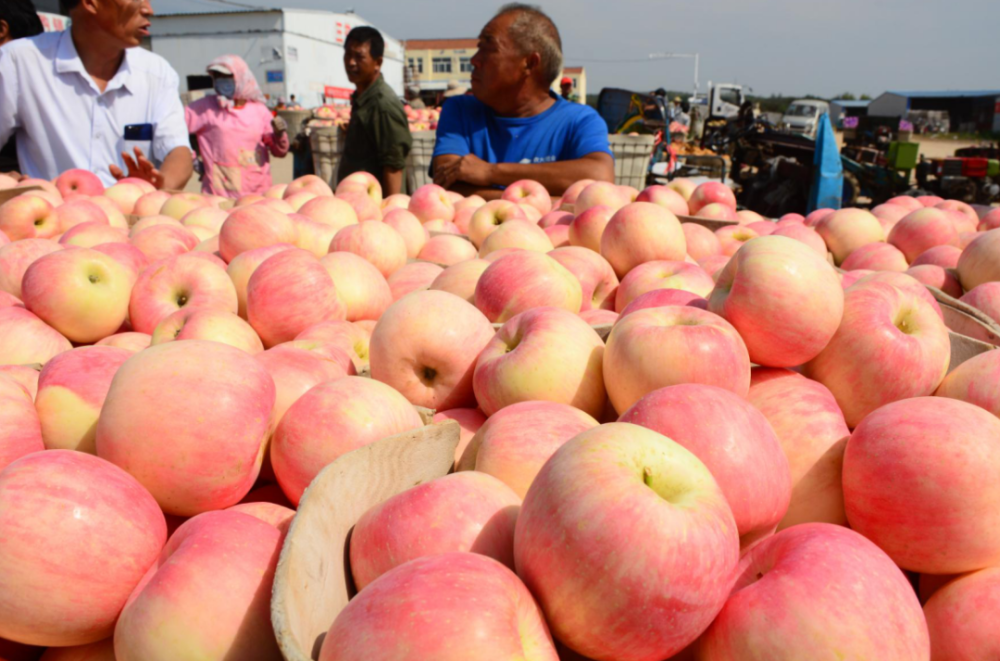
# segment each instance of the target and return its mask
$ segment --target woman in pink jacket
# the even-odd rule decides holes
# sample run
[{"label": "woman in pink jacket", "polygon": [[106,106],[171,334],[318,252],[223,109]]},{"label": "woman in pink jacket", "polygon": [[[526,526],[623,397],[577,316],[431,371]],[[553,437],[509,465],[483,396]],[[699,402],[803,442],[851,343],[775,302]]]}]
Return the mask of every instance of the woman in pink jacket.
[{"label": "woman in pink jacket", "polygon": [[196,136],[203,165],[202,187],[203,193],[235,198],[251,194],[263,194],[272,184],[269,159],[271,155],[282,157],[287,154],[289,147],[286,123],[280,118],[272,116],[257,83],[244,60],[236,55],[224,55],[213,60],[206,70],[212,76],[216,93],[193,102],[186,108],[185,115],[189,131]]}]

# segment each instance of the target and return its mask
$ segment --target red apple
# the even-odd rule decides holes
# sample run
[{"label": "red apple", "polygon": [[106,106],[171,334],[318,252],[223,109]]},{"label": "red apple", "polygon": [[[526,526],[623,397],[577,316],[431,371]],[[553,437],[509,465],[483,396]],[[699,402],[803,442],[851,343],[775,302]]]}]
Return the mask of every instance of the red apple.
[{"label": "red apple", "polygon": [[946,294],[955,298],[960,298],[963,294],[956,270],[950,268],[946,269],[936,265],[928,264],[923,264],[916,266],[912,266],[904,272],[925,286],[935,287]]},{"label": "red apple", "polygon": [[549,256],[537,252],[520,250],[506,255],[491,264],[481,275],[476,285],[475,304],[492,322],[503,323],[524,311],[537,307],[556,307],[579,313],[582,303],[582,289],[580,283],[571,272]]},{"label": "red apple", "polygon": [[990,351],[969,359],[953,370],[943,381],[934,395],[965,401],[980,407],[1000,418],[1000,352]]},{"label": "red apple", "polygon": [[476,259],[477,251],[473,244],[463,237],[452,235],[437,235],[430,238],[419,253],[418,259],[438,264],[447,267],[468,260]]},{"label": "red apple", "polygon": [[72,348],[70,341],[29,311],[19,306],[0,307],[0,365],[44,364],[57,355]]},{"label": "red apple", "polygon": [[468,225],[468,235],[473,244],[477,249],[482,246],[488,236],[506,222],[515,220],[526,221],[527,217],[524,211],[515,203],[508,200],[494,200],[476,209],[470,218]]},{"label": "red apple", "polygon": [[958,233],[953,222],[944,211],[936,209],[922,209],[913,212],[901,219],[888,234],[888,242],[900,249],[908,261],[912,262],[925,251],[936,246],[949,245],[958,247]]},{"label": "red apple", "polygon": [[232,281],[224,270],[215,264],[198,256],[198,252],[178,256],[152,264],[141,273],[133,286],[129,306],[129,317],[134,330],[150,334],[165,317],[181,308],[211,308],[238,312],[238,301],[236,291]]},{"label": "red apple", "polygon": [[728,207],[735,212],[737,204],[735,196],[732,190],[723,183],[710,181],[702,184],[697,187],[692,194],[688,202],[690,214],[695,215],[705,207],[711,204],[719,204]]},{"label": "red apple", "polygon": [[978,309],[1000,324],[1000,281],[985,282],[976,286],[960,297],[961,301]]},{"label": "red apple", "polygon": [[686,243],[687,254],[696,260],[700,260],[706,257],[722,254],[722,246],[717,236],[712,231],[705,227],[694,223],[682,223],[681,227],[685,237]]},{"label": "red apple", "polygon": [[49,239],[35,238],[33,239],[24,239],[0,246],[0,290],[4,291],[19,299],[22,297],[22,280],[25,272],[33,262],[45,255],[62,250],[62,246],[56,242]]},{"label": "red apple", "polygon": [[403,239],[407,250],[407,257],[412,259],[417,257],[424,246],[430,238],[428,230],[422,225],[417,217],[405,209],[398,208],[386,213],[383,222],[397,231]]},{"label": "red apple", "polygon": [[548,254],[573,274],[580,283],[582,296],[581,311],[601,308],[612,309],[615,303],[615,293],[620,283],[610,264],[599,253],[578,246],[566,246],[552,251]]},{"label": "red apple", "polygon": [[688,215],[689,211],[688,202],[681,194],[669,187],[660,185],[655,185],[648,187],[642,191],[636,199],[636,201],[643,202],[649,202],[660,205],[665,208],[676,216]]},{"label": "red apple", "polygon": [[985,282],[1000,281],[1000,230],[990,230],[981,234],[970,243],[964,250],[959,260],[957,268],[962,285],[965,290],[970,290]]},{"label": "red apple", "polygon": [[841,268],[847,271],[858,270],[888,271],[903,272],[908,268],[908,261],[906,256],[891,243],[876,242],[865,245],[855,250],[841,263]]},{"label": "red apple", "polygon": [[570,224],[569,235],[570,245],[586,248],[599,253],[601,245],[601,239],[607,225],[616,211],[614,207],[605,205],[595,205],[577,215]]},{"label": "red apple", "polygon": [[1000,644],[995,631],[997,618],[1000,614],[1000,567],[992,567],[959,577],[941,588],[925,603],[924,612],[930,636],[932,660],[973,661],[977,659],[988,659],[1000,656]]},{"label": "red apple", "polygon": [[589,184],[582,190],[576,198],[573,207],[573,214],[578,217],[586,211],[596,206],[605,206],[611,209],[612,214],[627,204],[631,202],[615,184],[603,181],[597,181]]},{"label": "red apple", "polygon": [[49,238],[58,234],[62,231],[58,217],[52,205],[42,197],[19,195],[0,205],[0,230],[12,241],[28,238]]},{"label": "red apple", "polygon": [[434,279],[429,288],[431,290],[438,290],[448,292],[466,300],[471,303],[475,304],[475,291],[479,278],[490,264],[487,260],[473,259],[454,264],[446,268]]},{"label": "red apple", "polygon": [[286,215],[265,207],[256,206],[239,208],[230,213],[220,229],[220,254],[228,264],[238,255],[249,250],[285,243],[294,245],[298,237],[293,223]]},{"label": "red apple", "polygon": [[32,401],[32,393],[8,373],[0,373],[0,436],[3,440],[0,444],[0,471],[22,456],[45,449],[38,415]]},{"label": "red apple", "polygon": [[794,239],[806,244],[825,259],[828,253],[826,245],[822,238],[813,228],[800,224],[793,224],[786,226],[778,227],[772,234],[778,236],[783,236]]},{"label": "red apple", "polygon": [[506,187],[501,198],[521,204],[527,204],[538,210],[543,215],[548,213],[553,209],[552,199],[544,186],[536,181],[527,179],[514,182]]},{"label": "red apple", "polygon": [[155,328],[150,341],[151,346],[167,342],[198,339],[223,343],[253,354],[262,352],[264,347],[260,338],[248,323],[233,312],[215,309],[182,308],[164,318]]},{"label": "red apple", "polygon": [[658,289],[676,289],[689,291],[701,297],[707,297],[716,286],[711,277],[699,265],[676,261],[650,261],[635,267],[625,276],[617,290],[615,298],[615,309],[620,313],[639,296]]},{"label": "red apple", "polygon": [[720,245],[722,255],[729,257],[733,256],[745,243],[759,236],[754,230],[744,225],[736,225],[718,228],[715,233]]},{"label": "red apple", "polygon": [[627,273],[640,264],[654,260],[683,261],[686,254],[685,236],[677,219],[672,213],[660,206],[645,202],[635,202],[624,207],[615,214],[608,223],[601,238],[601,253],[611,264],[619,278],[623,278]]},{"label": "red apple", "polygon": [[70,169],[62,173],[54,182],[54,184],[59,192],[64,198],[72,194],[81,194],[90,196],[95,195],[101,195],[105,189],[101,181],[97,175],[87,170],[79,169]]},{"label": "red apple", "polygon": [[320,262],[332,279],[339,299],[344,307],[346,321],[368,320],[377,320],[393,301],[391,289],[381,272],[372,264],[360,256],[350,252],[332,252],[322,258]]},{"label": "red apple", "polygon": [[837,264],[842,264],[854,250],[870,243],[885,241],[885,232],[877,218],[867,211],[860,209],[849,208],[833,212],[825,216],[815,224],[815,229],[825,241]]},{"label": "red apple", "polygon": [[706,310],[708,309],[708,300],[692,292],[680,289],[655,289],[639,296],[632,300],[620,313],[619,318],[642,309],[672,306],[690,306]]}]

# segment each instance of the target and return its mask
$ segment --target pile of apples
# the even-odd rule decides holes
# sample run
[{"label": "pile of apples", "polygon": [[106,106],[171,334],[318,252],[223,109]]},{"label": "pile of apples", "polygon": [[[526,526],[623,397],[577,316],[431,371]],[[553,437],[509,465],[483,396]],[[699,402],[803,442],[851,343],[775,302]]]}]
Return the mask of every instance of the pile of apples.
[{"label": "pile of apples", "polygon": [[[408,105],[404,106],[410,132],[436,130],[441,111],[437,108],[423,109],[414,109]],[[314,111],[313,126],[334,126],[345,128],[350,123],[351,113],[350,106],[335,107],[331,106],[321,106]]]},{"label": "pile of apples", "polygon": [[[371,175],[353,174],[333,189],[313,175],[238,200],[157,190],[130,178],[105,189],[92,173],[71,170],[52,182],[0,180],[0,188],[28,188],[0,208],[0,660],[280,660],[270,616],[271,587],[282,542],[305,490],[323,468],[353,449],[425,425],[424,409],[462,426],[453,474],[409,489],[366,512],[352,531],[348,566],[359,593],[337,617],[317,652],[320,660],[476,659],[643,661],[996,659],[1000,652],[1000,351],[987,351],[953,369],[949,332],[928,283],[995,315],[1000,283],[1000,213],[937,200],[900,198],[873,210],[824,211],[772,221],[737,209],[732,192],[720,184],[681,180],[643,190],[581,180],[555,200],[536,181],[517,182],[495,201],[460,196],[433,185],[385,198]],[[737,222],[712,231],[689,216]]]}]

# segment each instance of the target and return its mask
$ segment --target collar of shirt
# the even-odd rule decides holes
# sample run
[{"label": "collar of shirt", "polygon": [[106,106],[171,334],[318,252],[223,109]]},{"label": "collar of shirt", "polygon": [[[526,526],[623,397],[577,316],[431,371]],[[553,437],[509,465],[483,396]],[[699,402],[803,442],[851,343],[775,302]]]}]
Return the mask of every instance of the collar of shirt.
[{"label": "collar of shirt", "polygon": [[356,90],[351,97],[352,106],[358,107],[362,107],[370,103],[382,94],[382,87],[386,85],[381,72],[373,83],[363,92],[359,95]]},{"label": "collar of shirt", "polygon": [[[99,96],[101,92],[84,66],[73,41],[70,29],[62,32],[58,46],[55,67],[56,72],[60,74],[69,73],[77,73],[85,80],[95,94]],[[110,93],[122,88],[131,93],[129,86],[132,69],[130,62],[130,49],[126,49],[121,65],[113,78],[109,81],[104,93]]]}]

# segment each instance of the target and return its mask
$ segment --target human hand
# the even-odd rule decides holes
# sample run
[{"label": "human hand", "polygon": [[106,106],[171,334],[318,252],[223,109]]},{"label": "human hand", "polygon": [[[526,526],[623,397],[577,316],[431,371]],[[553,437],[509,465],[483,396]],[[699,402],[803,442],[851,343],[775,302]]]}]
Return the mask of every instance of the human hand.
[{"label": "human hand", "polygon": [[279,134],[287,132],[288,128],[286,121],[282,118],[277,116],[272,119],[271,125],[273,130],[275,134]]},{"label": "human hand", "polygon": [[14,181],[19,182],[29,178],[27,176],[20,173],[16,171],[10,171],[8,172],[0,172],[0,176],[5,176],[13,179]]},{"label": "human hand", "polygon": [[145,180],[152,184],[155,188],[160,189],[163,187],[164,179],[160,171],[145,156],[143,152],[139,147],[134,147],[135,159],[126,152],[122,152],[122,156],[128,170],[127,176],[117,165],[112,164],[109,169],[110,172],[118,181],[126,177],[133,177]]},{"label": "human hand", "polygon": [[435,170],[434,182],[447,189],[457,182],[461,181],[474,186],[483,187],[493,186],[493,179],[494,165],[483,160],[472,154],[467,154]]}]

